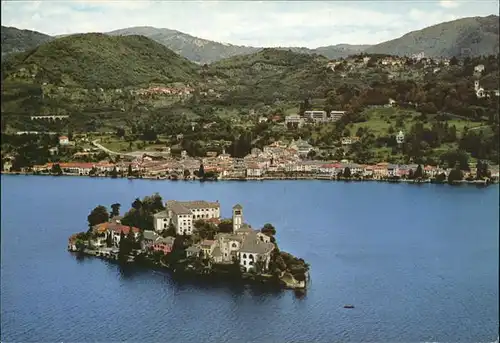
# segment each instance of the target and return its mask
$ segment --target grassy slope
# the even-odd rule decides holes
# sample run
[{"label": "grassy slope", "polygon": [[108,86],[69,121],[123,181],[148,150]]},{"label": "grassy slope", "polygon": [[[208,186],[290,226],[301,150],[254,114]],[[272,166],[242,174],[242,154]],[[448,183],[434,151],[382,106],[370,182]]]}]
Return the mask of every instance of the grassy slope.
[{"label": "grassy slope", "polygon": [[46,82],[53,84],[86,88],[116,88],[145,85],[149,83],[194,82],[197,78],[197,67],[191,62],[179,56],[164,46],[142,36],[114,37],[93,33],[67,36],[42,45],[31,51],[15,55],[2,65],[7,80],[19,78],[18,71],[23,67],[29,70],[31,74],[36,74],[35,81]]}]

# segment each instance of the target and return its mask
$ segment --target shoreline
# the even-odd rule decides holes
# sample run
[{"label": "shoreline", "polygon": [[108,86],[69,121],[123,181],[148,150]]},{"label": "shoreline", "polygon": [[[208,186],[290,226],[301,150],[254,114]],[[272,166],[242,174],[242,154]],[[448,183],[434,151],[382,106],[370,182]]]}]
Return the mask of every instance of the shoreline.
[{"label": "shoreline", "polygon": [[207,281],[216,281],[234,283],[242,285],[259,286],[265,286],[275,290],[292,290],[298,292],[306,292],[310,279],[310,274],[308,270],[306,281],[302,284],[292,284],[285,279],[283,275],[277,278],[269,274],[260,274],[242,273],[240,277],[233,275],[228,272],[217,270],[212,270],[208,273],[201,273],[194,270],[186,269],[177,269],[173,266],[169,266],[161,261],[153,261],[149,256],[136,262],[135,258],[139,255],[136,255],[125,264],[120,263],[117,258],[109,256],[98,255],[98,251],[89,249],[82,252],[75,251],[67,249],[69,253],[78,258],[86,257],[89,258],[96,258],[111,263],[122,266],[137,266],[145,268],[149,270],[157,270],[169,273],[171,277],[181,278],[186,280]]},{"label": "shoreline", "polygon": [[[44,173],[36,174],[32,172],[9,172],[1,171],[0,175],[45,176],[53,176],[97,178],[118,179],[141,180],[171,181],[176,182],[207,182],[230,181],[235,182],[262,181],[295,181],[299,180],[314,181],[352,182],[370,182],[393,183],[422,184],[430,183],[433,184],[450,184],[446,181],[442,182],[436,182],[435,179],[423,179],[419,180],[407,179],[393,179],[355,178],[338,178],[327,176],[312,175],[306,176],[274,176],[252,177],[220,177],[214,180],[206,180],[193,178],[187,179],[182,178],[172,179],[165,177],[146,176],[138,177],[132,177],[122,176],[114,177],[102,175],[96,176],[69,174],[56,175]],[[468,185],[485,186],[498,184],[500,180],[470,180],[461,180],[453,183],[453,185]]]}]

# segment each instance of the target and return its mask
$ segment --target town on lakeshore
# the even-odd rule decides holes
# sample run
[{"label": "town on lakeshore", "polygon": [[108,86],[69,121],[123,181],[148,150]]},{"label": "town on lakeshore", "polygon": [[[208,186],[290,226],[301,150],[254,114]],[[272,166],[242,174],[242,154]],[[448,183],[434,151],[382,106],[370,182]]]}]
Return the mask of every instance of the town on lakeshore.
[{"label": "town on lakeshore", "polygon": [[[489,165],[480,161],[476,164],[458,165],[454,168],[415,164],[393,164],[385,162],[374,164],[359,164],[345,159],[339,160],[315,160],[311,158],[315,151],[315,147],[300,138],[289,142],[275,141],[262,149],[252,148],[250,153],[242,158],[234,158],[224,150],[219,154],[215,151],[207,152],[207,156],[202,158],[190,157],[184,149],[179,156],[173,155],[170,148],[164,148],[159,151],[148,151],[131,154],[117,154],[121,160],[116,162],[105,161],[95,162],[72,162],[48,163],[23,169],[22,172],[44,175],[61,175],[98,176],[182,180],[276,180],[283,179],[364,180],[426,182],[449,182],[496,183],[499,178],[499,167]],[[66,136],[59,137],[58,146],[53,148],[56,152],[59,146],[77,145],[87,141],[86,135],[78,135],[73,142]],[[75,153],[75,157],[97,154],[104,147],[94,140],[94,148]],[[351,145],[357,143],[360,137],[344,137],[340,143],[347,151]],[[398,144],[404,144],[404,134],[401,130],[396,137]],[[8,160],[3,167],[3,171],[8,173],[12,165]],[[314,115],[322,111],[310,111]]]},{"label": "town on lakeshore", "polygon": [[[459,57],[427,57],[423,52],[405,56],[360,53],[332,60],[322,57],[275,49],[264,49],[254,54],[239,56],[204,66],[193,65],[193,75],[189,80],[161,83],[127,80],[122,88],[118,85],[103,87],[85,82],[78,87],[56,86],[46,74],[27,66],[13,64],[5,88],[13,92],[34,77],[48,80],[34,86],[41,98],[31,99],[43,108],[22,116],[17,103],[13,103],[2,137],[2,172],[62,175],[80,175],[185,180],[341,179],[495,184],[499,178],[498,81],[498,60],[496,55]],[[105,35],[84,35],[75,40],[118,45]],[[291,84],[282,81],[282,74],[294,79]],[[259,85],[248,85],[247,80],[258,80]],[[247,64],[258,66],[250,73]],[[62,103],[69,108],[50,107]],[[127,41],[130,37],[112,38]]]},{"label": "town on lakeshore", "polygon": [[95,256],[124,263],[139,263],[167,268],[177,273],[235,278],[264,283],[273,283],[287,288],[305,289],[309,275],[309,266],[305,261],[279,249],[275,238],[276,230],[272,224],[266,224],[260,229],[255,229],[244,221],[243,208],[239,203],[232,207],[232,217],[227,219],[221,218],[221,210],[219,202],[169,200],[164,204],[160,195],[155,194],[141,200],[137,199],[132,203],[132,207],[122,218],[119,214],[121,204],[112,204],[110,213],[105,206],[97,206],[88,216],[89,230],[70,236],[68,244],[68,251]]}]

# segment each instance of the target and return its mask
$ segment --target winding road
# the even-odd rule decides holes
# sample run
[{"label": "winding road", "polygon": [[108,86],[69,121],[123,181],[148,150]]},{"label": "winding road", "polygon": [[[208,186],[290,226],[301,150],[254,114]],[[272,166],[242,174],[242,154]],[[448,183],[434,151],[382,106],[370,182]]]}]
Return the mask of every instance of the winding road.
[{"label": "winding road", "polygon": [[151,155],[154,156],[162,156],[166,155],[166,153],[158,152],[144,151],[124,152],[119,152],[113,151],[105,147],[99,143],[98,144],[99,139],[92,141],[92,144],[99,149],[111,155],[118,155],[135,158],[140,157],[141,157],[145,154]]}]

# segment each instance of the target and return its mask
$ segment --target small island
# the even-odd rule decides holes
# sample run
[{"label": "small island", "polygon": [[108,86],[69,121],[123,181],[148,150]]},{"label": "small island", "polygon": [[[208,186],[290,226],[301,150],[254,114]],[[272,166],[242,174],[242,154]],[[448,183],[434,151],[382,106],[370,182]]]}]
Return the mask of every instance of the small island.
[{"label": "small island", "polygon": [[202,200],[192,201],[182,201],[170,200],[164,203],[160,195],[156,193],[141,200],[137,198],[132,204],[132,208],[121,218],[120,213],[121,204],[116,203],[111,205],[111,211],[101,205],[94,208],[88,216],[89,230],[72,235],[69,239],[68,250],[80,254],[96,256],[123,264],[133,263],[154,267],[166,268],[174,273],[200,277],[210,277],[243,280],[250,283],[263,283],[298,290],[305,290],[309,276],[309,266],[305,261],[279,249],[276,239],[276,228],[271,224],[266,224],[260,229],[254,229],[243,220],[243,207],[237,203],[232,209],[232,218],[222,219],[219,201],[211,202]]}]

